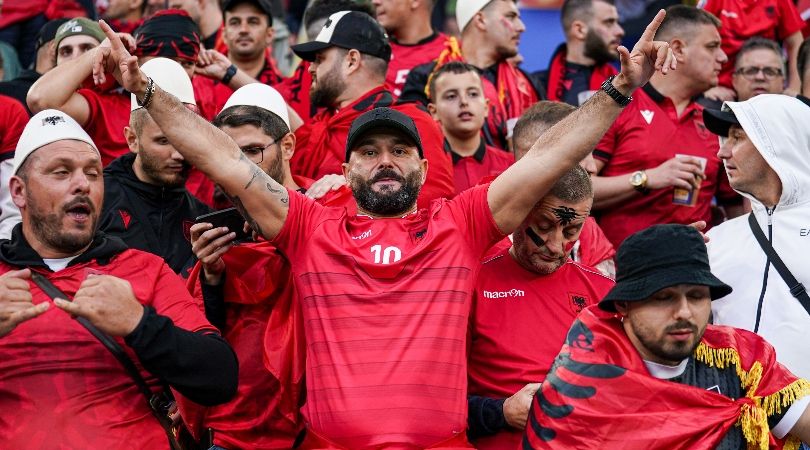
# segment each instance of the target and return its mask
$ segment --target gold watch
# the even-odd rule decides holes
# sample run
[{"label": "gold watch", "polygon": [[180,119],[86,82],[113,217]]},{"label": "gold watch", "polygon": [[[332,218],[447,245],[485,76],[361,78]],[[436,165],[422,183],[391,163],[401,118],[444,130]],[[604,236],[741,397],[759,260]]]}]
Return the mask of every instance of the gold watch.
[{"label": "gold watch", "polygon": [[629,180],[629,182],[634,189],[642,193],[648,193],[647,185],[648,179],[646,172],[642,170],[631,173]]}]

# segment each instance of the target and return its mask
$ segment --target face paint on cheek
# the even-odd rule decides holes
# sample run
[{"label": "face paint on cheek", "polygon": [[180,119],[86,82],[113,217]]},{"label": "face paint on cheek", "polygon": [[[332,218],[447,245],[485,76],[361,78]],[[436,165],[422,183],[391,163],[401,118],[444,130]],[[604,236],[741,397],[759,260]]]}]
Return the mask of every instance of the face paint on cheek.
[{"label": "face paint on cheek", "polygon": [[514,33],[515,29],[512,23],[507,19],[502,17],[500,20],[502,24],[509,32]]},{"label": "face paint on cheek", "polygon": [[525,232],[528,237],[532,240],[537,247],[542,247],[545,245],[545,241],[536,234],[531,228],[532,227],[527,227]]},{"label": "face paint on cheek", "polygon": [[559,206],[551,210],[563,226],[567,226],[572,222],[580,216],[574,209],[564,206]]}]

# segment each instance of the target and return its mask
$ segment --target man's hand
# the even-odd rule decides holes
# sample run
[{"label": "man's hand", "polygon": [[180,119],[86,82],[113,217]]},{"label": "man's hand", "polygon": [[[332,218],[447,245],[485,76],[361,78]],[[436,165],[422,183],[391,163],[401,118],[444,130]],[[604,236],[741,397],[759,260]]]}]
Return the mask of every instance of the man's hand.
[{"label": "man's hand", "polygon": [[647,186],[650,189],[660,189],[672,186],[678,188],[691,189],[698,188],[705,177],[705,174],[701,167],[700,159],[682,156],[671,158],[655,168],[646,171],[648,179]]},{"label": "man's hand", "polygon": [[707,223],[704,221],[697,221],[689,224],[687,225],[694,228],[702,235],[700,236],[704,239],[704,243],[708,243],[711,239],[703,232],[707,226]]},{"label": "man's hand", "polygon": [[646,84],[656,71],[666,74],[671,70],[675,70],[677,63],[667,42],[659,41],[654,41],[654,37],[665,16],[665,10],[660,10],[653,20],[647,27],[642,35],[633,48],[631,53],[625,46],[618,46],[618,51],[621,64],[621,71],[613,83],[615,88],[625,95],[629,95],[634,90]]},{"label": "man's hand", "polygon": [[196,67],[196,73],[198,73],[209,78],[219,81],[225,77],[227,69],[233,64],[228,58],[228,57],[217,51],[212,49],[202,49],[199,55]]},{"label": "man's hand", "polygon": [[131,55],[119,36],[109,26],[105,21],[100,20],[99,25],[107,37],[104,42],[109,42],[109,46],[101,46],[94,48],[93,69],[93,79],[96,86],[105,82],[107,73],[112,74],[121,86],[138,97],[142,99],[147,83],[147,77],[139,68],[137,57]]},{"label": "man's hand", "polygon": [[520,390],[510,397],[506,399],[503,405],[503,411],[506,422],[512,427],[518,429],[524,429],[526,425],[533,398],[538,389],[541,387],[541,383],[529,383]]},{"label": "man's hand", "polygon": [[196,223],[190,229],[191,236],[192,250],[195,255],[201,262],[205,277],[205,283],[209,285],[217,285],[221,283],[222,274],[225,270],[225,264],[221,257],[233,246],[233,242],[236,236],[236,232],[229,232],[228,227],[222,227],[214,228],[212,224],[208,223]]},{"label": "man's hand", "polygon": [[90,275],[80,286],[72,302],[64,299],[55,299],[54,302],[56,306],[73,315],[85,318],[102,331],[112,336],[127,336],[136,328],[144,313],[143,305],[136,298],[129,282],[123,279],[107,275]]},{"label": "man's hand", "polygon": [[703,94],[705,98],[717,101],[732,101],[736,100],[736,92],[732,89],[722,86],[716,86],[704,92]]},{"label": "man's hand", "polygon": [[312,184],[307,190],[305,195],[308,197],[316,200],[321,198],[331,191],[335,191],[348,184],[344,176],[335,174],[327,174]]},{"label": "man's hand", "polygon": [[12,331],[15,327],[21,323],[34,318],[45,312],[49,306],[49,302],[44,302],[34,306],[32,300],[29,284],[27,280],[30,279],[31,273],[29,269],[10,271],[0,276],[0,337],[4,336]]}]

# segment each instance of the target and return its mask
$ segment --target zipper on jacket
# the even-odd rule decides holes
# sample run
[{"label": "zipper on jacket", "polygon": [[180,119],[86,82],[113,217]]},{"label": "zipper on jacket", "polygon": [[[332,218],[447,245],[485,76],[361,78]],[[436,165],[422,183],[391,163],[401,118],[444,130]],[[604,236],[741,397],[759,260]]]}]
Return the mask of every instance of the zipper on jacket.
[{"label": "zipper on jacket", "polygon": [[[763,278],[762,287],[757,308],[755,324],[753,331],[754,333],[758,332],[760,324],[764,298],[767,288],[768,277],[771,261],[766,253],[766,263]],[[772,208],[766,207],[768,230],[768,240],[773,246],[772,238],[773,216],[776,206]]]}]

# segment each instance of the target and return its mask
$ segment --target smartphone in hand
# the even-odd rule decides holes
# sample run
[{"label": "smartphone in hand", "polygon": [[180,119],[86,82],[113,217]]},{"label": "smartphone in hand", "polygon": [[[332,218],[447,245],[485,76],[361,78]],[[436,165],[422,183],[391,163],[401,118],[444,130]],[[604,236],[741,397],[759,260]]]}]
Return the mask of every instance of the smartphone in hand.
[{"label": "smartphone in hand", "polygon": [[229,208],[196,217],[195,223],[208,223],[212,224],[214,228],[223,227],[228,228],[230,232],[236,233],[235,242],[241,242],[250,241],[251,237],[250,233],[244,231],[245,224],[245,220],[235,208]]}]

